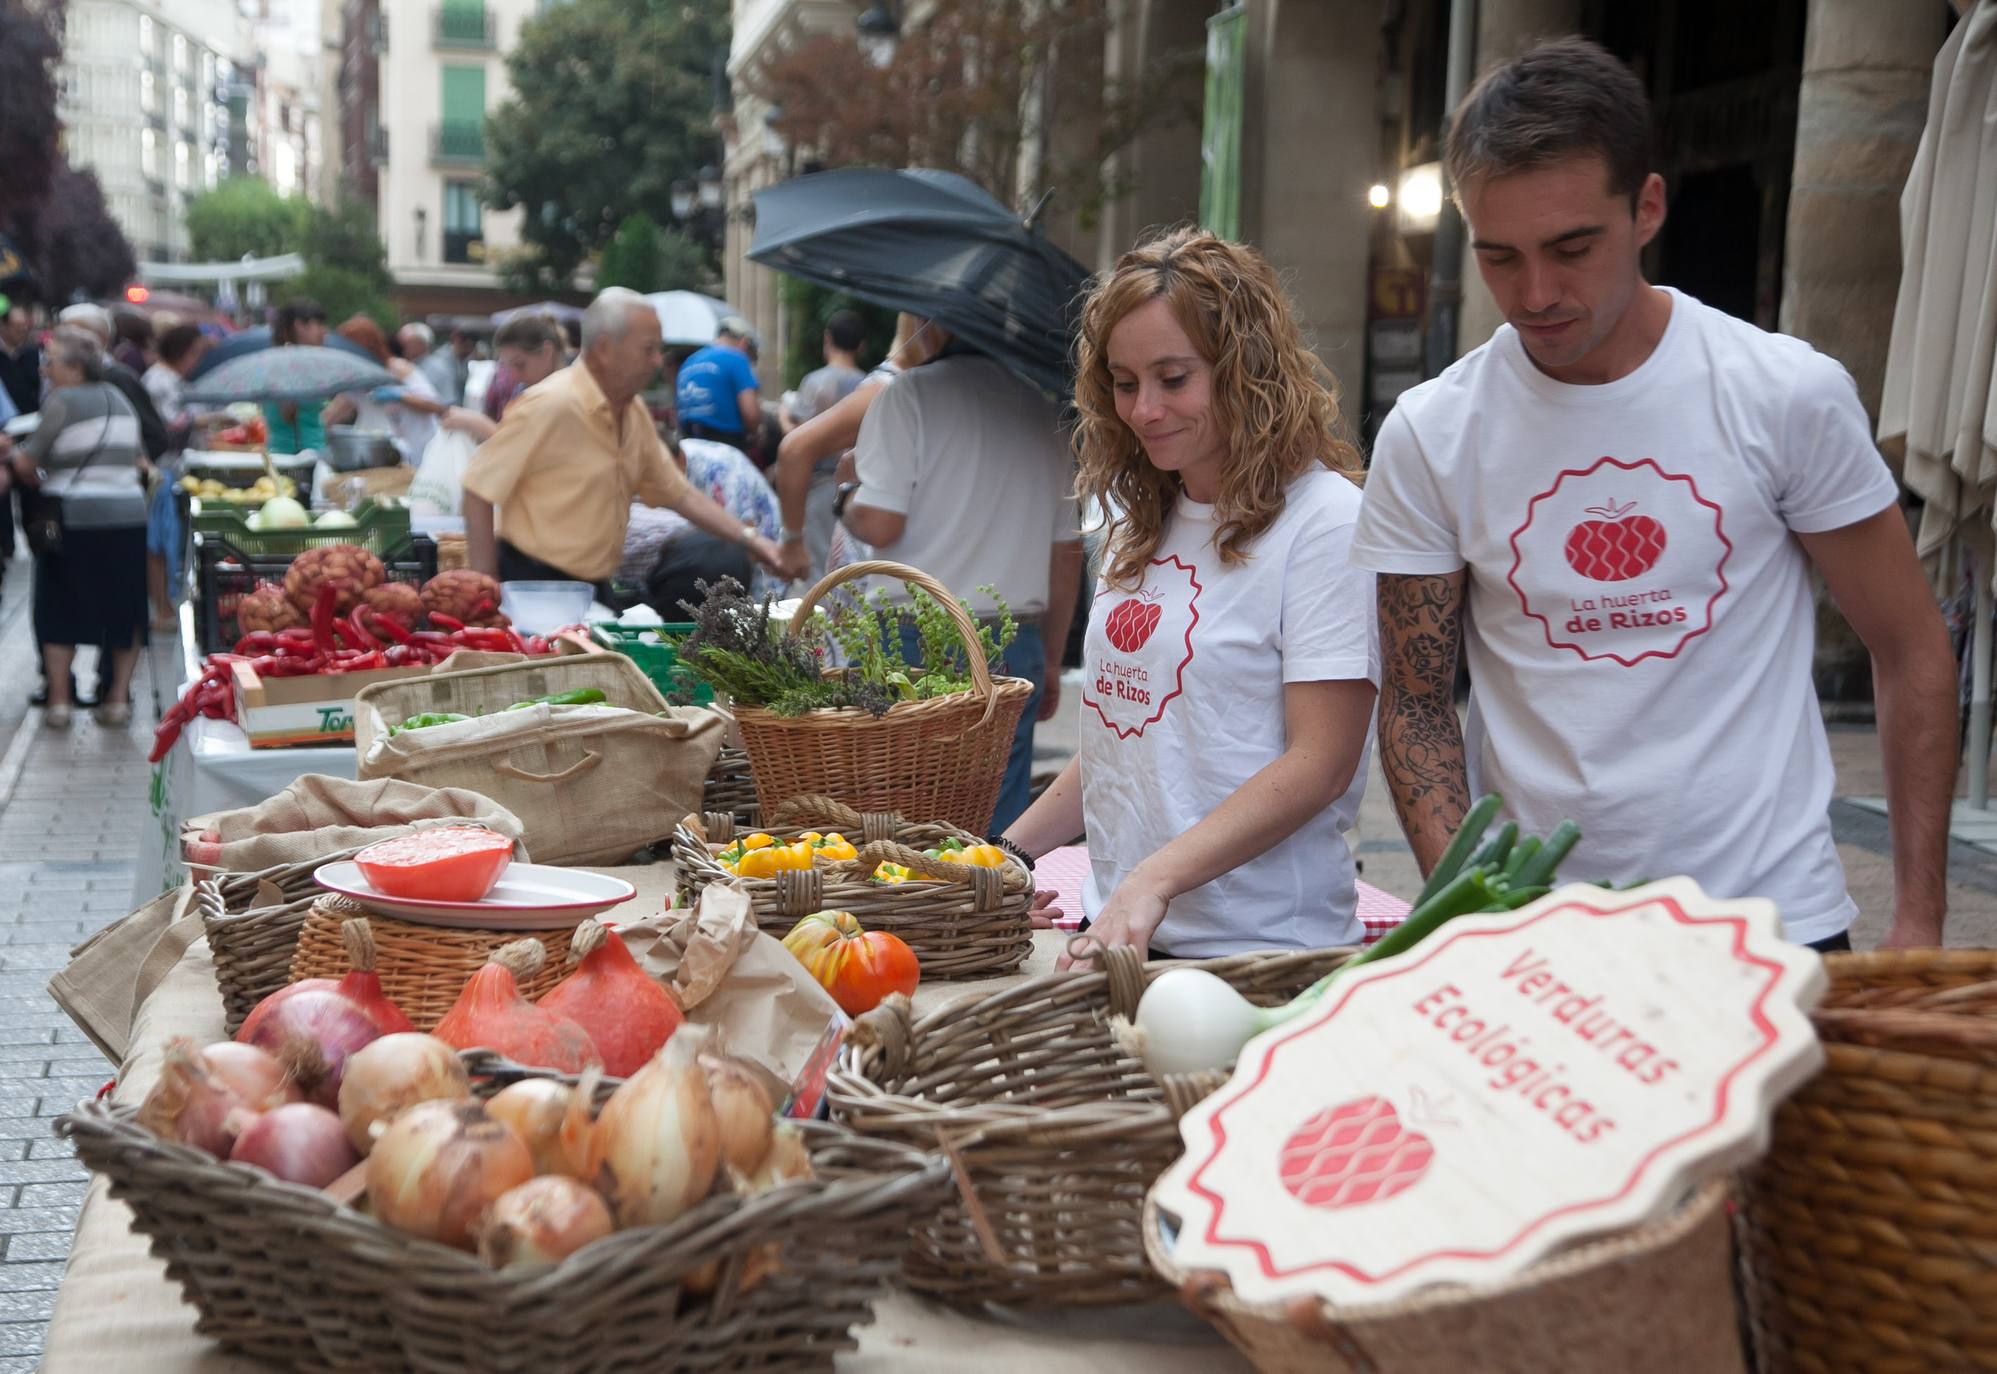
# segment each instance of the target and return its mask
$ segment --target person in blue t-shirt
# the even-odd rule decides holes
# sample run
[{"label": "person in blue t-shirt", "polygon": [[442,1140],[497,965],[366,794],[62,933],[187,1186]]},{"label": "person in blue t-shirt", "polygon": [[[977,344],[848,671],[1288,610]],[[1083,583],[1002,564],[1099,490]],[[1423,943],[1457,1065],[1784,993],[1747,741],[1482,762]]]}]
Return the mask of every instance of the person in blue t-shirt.
[{"label": "person in blue t-shirt", "polygon": [[760,424],[759,385],[752,366],[754,334],[747,322],[733,316],[720,321],[715,342],[691,354],[680,367],[676,385],[676,406],[679,431],[683,436],[724,442],[746,452],[755,428]]}]

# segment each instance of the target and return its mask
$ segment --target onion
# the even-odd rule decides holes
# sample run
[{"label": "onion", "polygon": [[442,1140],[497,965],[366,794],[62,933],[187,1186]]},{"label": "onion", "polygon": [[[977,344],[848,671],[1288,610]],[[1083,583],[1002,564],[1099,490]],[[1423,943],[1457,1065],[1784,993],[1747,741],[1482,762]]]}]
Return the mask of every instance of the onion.
[{"label": "onion", "polygon": [[552,1175],[535,1178],[508,1191],[495,1201],[478,1226],[479,1254],[493,1268],[527,1268],[556,1263],[584,1246],[613,1232],[611,1214],[599,1194],[571,1177]]},{"label": "onion", "polygon": [[573,1088],[554,1079],[526,1078],[500,1091],[485,1103],[489,1114],[513,1128],[531,1150],[536,1174],[587,1179],[590,1124],[588,1108],[599,1071],[587,1070],[581,1084]]},{"label": "onion", "polygon": [[707,1032],[691,1025],[682,1027],[650,1062],[616,1090],[598,1117],[590,1137],[588,1177],[605,1196],[620,1227],[669,1223],[708,1195],[719,1165],[720,1126],[698,1058]]},{"label": "onion", "polygon": [[281,1179],[311,1187],[322,1187],[340,1177],[359,1160],[336,1113],[312,1103],[290,1103],[271,1108],[244,1127],[229,1156],[232,1161],[261,1167]]},{"label": "onion", "polygon": [[379,1220],[408,1234],[469,1250],[473,1248],[472,1227],[494,1200],[533,1176],[532,1155],[513,1129],[489,1116],[480,1102],[430,1101],[416,1104],[399,1114],[376,1142],[367,1162],[367,1191],[372,1211]]},{"label": "onion", "polygon": [[191,1039],[177,1038],[169,1043],[158,1079],[136,1115],[137,1124],[168,1140],[188,1145],[219,1157],[226,1157],[243,1120],[268,1105],[266,1101],[246,1097],[220,1074],[209,1070]]},{"label": "onion", "polygon": [[773,1110],[770,1098],[755,1070],[742,1062],[719,1054],[702,1054],[699,1058],[719,1126],[721,1160],[726,1166],[745,1175],[753,1174],[762,1163],[770,1148]]},{"label": "onion", "polygon": [[415,1032],[388,1034],[362,1047],[348,1060],[338,1093],[339,1114],[351,1145],[363,1155],[369,1153],[377,1136],[404,1109],[422,1101],[466,1099],[471,1097],[470,1080],[455,1050],[435,1037]]},{"label": "onion", "polygon": [[264,1050],[252,1045],[223,1041],[209,1045],[199,1053],[202,1064],[215,1079],[232,1089],[247,1105],[257,1110],[302,1099],[302,1093],[277,1060]]},{"label": "onion", "polygon": [[1267,1009],[1251,1003],[1221,978],[1201,969],[1179,968],[1165,971],[1149,984],[1139,1003],[1133,1025],[1119,1038],[1124,1048],[1138,1054],[1154,1075],[1229,1069],[1252,1038],[1315,1007],[1326,984],[1322,981],[1282,1006]]},{"label": "onion", "polygon": [[773,1129],[770,1147],[760,1167],[750,1178],[746,1193],[750,1195],[766,1191],[783,1183],[815,1177],[803,1131],[794,1122],[779,1122]]},{"label": "onion", "polygon": [[380,1037],[381,1031],[361,1008],[336,992],[314,989],[298,992],[271,1009],[252,1032],[240,1037],[274,1054],[301,1087],[307,1099],[329,1108],[337,1107],[340,1084],[350,1055]]}]

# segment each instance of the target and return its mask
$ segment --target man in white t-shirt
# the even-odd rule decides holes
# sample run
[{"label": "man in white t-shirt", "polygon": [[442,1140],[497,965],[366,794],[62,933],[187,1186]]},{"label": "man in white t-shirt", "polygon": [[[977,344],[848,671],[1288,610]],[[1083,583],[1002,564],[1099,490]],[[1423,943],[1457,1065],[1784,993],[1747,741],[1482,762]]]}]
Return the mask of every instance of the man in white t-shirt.
[{"label": "man in white t-shirt", "polygon": [[[1002,597],[1020,629],[1004,660],[1008,673],[1031,680],[1036,688],[1020,719],[991,826],[996,834],[1012,823],[1029,802],[1033,729],[1058,700],[1060,659],[1077,597],[1082,557],[1067,438],[1052,402],[990,358],[967,352],[948,354],[903,375],[878,395],[862,423],[854,455],[859,484],[840,514],[848,531],[883,558],[911,565],[935,577],[983,618],[996,609],[986,585]],[[907,599],[898,583],[890,594]]]},{"label": "man in white t-shirt", "polygon": [[[1403,395],[1380,431],[1352,560],[1378,574],[1383,669],[1379,737],[1382,766],[1422,870],[1432,869],[1475,791],[1496,790],[1528,831],[1575,818],[1585,839],[1563,870],[1575,880],[1692,876],[1713,896],[1773,899],[1793,940],[1839,949],[1854,915],[1826,814],[1835,778],[1812,681],[1815,569],[1872,655],[1893,840],[1896,905],[1888,945],[1938,945],[1945,915],[1946,828],[1957,754],[1953,655],[1852,381],[1836,361],[1641,279],[1639,255],[1665,219],[1664,182],[1649,169],[1649,110],[1637,78],[1600,47],[1572,38],[1541,46],[1481,79],[1452,119],[1447,159],[1483,276],[1509,323],[1440,376]],[[1472,689],[1466,742],[1451,701],[1459,642],[1467,643]]]}]

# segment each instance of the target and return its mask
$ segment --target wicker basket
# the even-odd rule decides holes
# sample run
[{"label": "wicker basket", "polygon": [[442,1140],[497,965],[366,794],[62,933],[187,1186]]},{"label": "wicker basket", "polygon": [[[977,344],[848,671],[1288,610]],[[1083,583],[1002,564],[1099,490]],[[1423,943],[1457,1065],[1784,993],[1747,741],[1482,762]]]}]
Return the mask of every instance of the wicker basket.
[{"label": "wicker basket", "polygon": [[930,593],[951,616],[965,638],[973,687],[968,692],[897,704],[879,718],[859,709],[816,710],[784,718],[760,707],[733,706],[765,815],[789,797],[828,795],[860,811],[930,817],[982,836],[989,827],[1018,719],[1033,689],[1025,678],[993,678],[977,642],[976,627],[945,587],[917,569],[887,561],[864,561],[832,571],[804,594],[788,628],[794,637],[810,623],[818,599],[849,580],[876,574],[896,578]]},{"label": "wicker basket", "polygon": [[352,965],[342,928],[347,919],[365,917],[372,939],[375,968],[386,996],[420,1030],[428,1032],[452,1009],[468,981],[497,949],[518,939],[533,938],[545,946],[546,959],[534,973],[519,980],[520,992],[534,1002],[573,972],[566,961],[575,926],[541,930],[492,930],[424,925],[373,912],[340,896],[323,896],[310,905],[298,933],[288,977],[292,983],[308,978],[342,978]]},{"label": "wicker basket", "polygon": [[[202,881],[196,888],[196,902],[210,947],[225,1012],[225,1027],[232,1037],[259,1001],[287,984],[299,935],[316,900],[327,894],[313,879],[313,873],[324,864],[351,859],[360,848],[348,848],[303,861],[243,874],[228,874]],[[266,900],[260,889],[265,882],[273,885],[280,900]]]},{"label": "wicker basket", "polygon": [[1761,1369],[1770,1374],[1862,1371],[1866,1374],[1924,1374],[1997,1369],[1997,950],[1910,950],[1828,956],[1831,990],[1814,1018],[1828,1053],[1824,1070],[1777,1109],[1770,1151],[1746,1176],[1739,1230],[1750,1317]]},{"label": "wicker basket", "polygon": [[[669,1226],[633,1228],[592,1244],[551,1270],[497,1273],[460,1251],[400,1235],[322,1194],[160,1139],[132,1122],[133,1108],[86,1102],[56,1123],[88,1168],[104,1174],[200,1316],[195,1329],[232,1350],[285,1367],[368,1371],[517,1371],[534,1374],[613,1369],[674,1371],[831,1370],[836,1352],[855,1348],[850,1329],[871,1320],[870,1304],[896,1270],[910,1220],[931,1210],[948,1189],[946,1164],[887,1142],[865,1140],[823,1123],[805,1123],[818,1176],[751,1199],[711,1198]],[[466,1058],[485,1093],[524,1075],[542,1076],[477,1052]],[[780,1268],[758,1284],[742,1287],[743,1264],[771,1242],[783,1245]],[[702,1265],[721,1263],[714,1294],[696,1297],[684,1284]]]},{"label": "wicker basket", "polygon": [[[1744,1370],[1731,1278],[1725,1183],[1714,1181],[1669,1215],[1640,1229],[1564,1251],[1499,1284],[1468,1291],[1460,1287],[1425,1292],[1398,1303],[1349,1308],[1318,1307],[1311,1331],[1300,1330],[1281,1305],[1243,1303],[1225,1286],[1204,1289],[1197,1309],[1265,1374],[1467,1374],[1471,1371],[1527,1371],[1544,1374],[1736,1374]],[[1189,1277],[1174,1262],[1153,1202],[1146,1200],[1143,1242],[1160,1275],[1176,1287]]]},{"label": "wicker basket", "polygon": [[702,812],[727,814],[737,827],[750,828],[758,825],[762,815],[748,758],[744,751],[724,744],[703,786]]},{"label": "wicker basket", "polygon": [[[708,883],[741,881],[750,895],[759,927],[781,939],[803,916],[825,909],[850,910],[868,930],[895,934],[915,952],[924,978],[984,977],[1013,971],[1032,950],[1030,909],[1035,888],[1030,872],[1013,860],[998,869],[927,860],[921,851],[949,838],[975,844],[978,837],[946,825],[912,825],[895,816],[863,815],[825,797],[799,797],[786,802],[773,813],[771,834],[788,841],[808,829],[837,830],[864,844],[859,860],[822,865],[765,879],[737,880],[715,861],[706,843],[732,841],[736,830],[729,816],[706,816],[703,835],[683,824],[675,833],[672,850],[686,904]],[[929,877],[896,885],[873,883],[867,877],[883,861],[902,864]]]},{"label": "wicker basket", "polygon": [[[1224,1074],[1162,1083],[1113,1043],[1109,1015],[1132,1015],[1149,979],[1183,961],[1143,964],[1134,950],[1118,947],[1103,952],[1101,969],[1045,975],[982,997],[966,998],[911,1021],[907,1001],[898,998],[858,1019],[827,1088],[835,1118],[866,1135],[945,1152],[958,1172],[959,1198],[913,1225],[905,1275],[912,1288],[952,1304],[1101,1305],[1153,1300],[1165,1291],[1145,1257],[1140,1231],[1143,1198],[1153,1181],[1183,1152],[1176,1121],[1185,1108],[1224,1081]],[[1273,1004],[1295,995],[1356,952],[1340,949],[1242,955],[1197,962],[1258,1003]]]}]

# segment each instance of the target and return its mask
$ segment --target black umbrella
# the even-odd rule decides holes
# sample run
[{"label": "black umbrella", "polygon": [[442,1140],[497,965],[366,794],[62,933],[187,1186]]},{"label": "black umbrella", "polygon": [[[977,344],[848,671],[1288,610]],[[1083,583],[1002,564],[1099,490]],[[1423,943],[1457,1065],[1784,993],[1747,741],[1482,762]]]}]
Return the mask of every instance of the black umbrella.
[{"label": "black umbrella", "polygon": [[936,170],[843,169],[802,177],[755,193],[756,231],[750,259],[877,304],[933,320],[1051,396],[1065,396],[1071,387],[1069,351],[1073,320],[1088,270],[966,177]]},{"label": "black umbrella", "polygon": [[[270,326],[255,326],[229,335],[204,354],[188,377],[189,381],[197,380],[220,365],[243,356],[271,348],[273,344]],[[323,346],[373,361],[373,355],[360,345],[330,330],[325,337]]]}]

